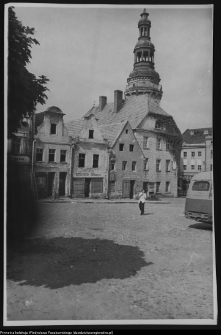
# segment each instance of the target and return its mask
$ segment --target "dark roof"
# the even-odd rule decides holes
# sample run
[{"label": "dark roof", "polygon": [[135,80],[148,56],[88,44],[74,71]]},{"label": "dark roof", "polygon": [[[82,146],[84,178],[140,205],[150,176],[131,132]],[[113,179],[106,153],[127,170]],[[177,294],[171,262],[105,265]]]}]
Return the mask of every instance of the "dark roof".
[{"label": "dark roof", "polygon": [[63,114],[60,108],[59,108],[55,106],[50,106],[52,107],[48,107],[46,110],[47,112],[62,113]]},{"label": "dark roof", "polygon": [[41,113],[36,113],[35,116],[35,135],[37,132],[37,127],[41,125],[43,123],[44,117],[45,112],[39,112]]},{"label": "dark roof", "polygon": [[[207,135],[212,135],[212,128],[201,128],[197,129],[188,129],[182,134],[183,142],[184,143],[191,144],[204,143]],[[208,130],[208,134],[204,134],[205,129],[206,130]],[[194,131],[194,135],[189,134],[191,133],[189,132]]]},{"label": "dark roof", "polygon": [[89,111],[84,115],[87,116],[91,114],[94,114],[98,120],[98,125],[103,125],[122,122],[129,121],[131,126],[133,129],[137,127],[148,113],[162,115],[170,117],[170,115],[163,110],[157,102],[152,99],[148,98],[148,94],[143,94],[145,95],[132,96],[123,101],[123,103],[120,109],[116,114],[114,111],[114,103],[107,103],[101,112],[99,110],[99,106],[95,106]]}]

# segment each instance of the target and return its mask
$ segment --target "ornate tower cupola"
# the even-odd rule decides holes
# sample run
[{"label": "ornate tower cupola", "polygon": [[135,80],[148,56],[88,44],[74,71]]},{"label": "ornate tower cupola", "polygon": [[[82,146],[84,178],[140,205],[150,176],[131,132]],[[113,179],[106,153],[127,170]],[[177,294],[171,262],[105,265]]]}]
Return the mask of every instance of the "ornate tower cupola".
[{"label": "ornate tower cupola", "polygon": [[139,36],[138,41],[134,49],[134,69],[130,74],[127,80],[127,84],[125,92],[125,98],[132,95],[136,95],[148,93],[152,96],[151,97],[160,101],[162,97],[162,87],[163,86],[159,85],[160,79],[159,75],[154,69],[154,55],[155,49],[154,45],[150,41],[150,31],[151,23],[148,18],[149,14],[146,12],[146,8],[141,15],[141,18],[138,23],[139,32]]}]

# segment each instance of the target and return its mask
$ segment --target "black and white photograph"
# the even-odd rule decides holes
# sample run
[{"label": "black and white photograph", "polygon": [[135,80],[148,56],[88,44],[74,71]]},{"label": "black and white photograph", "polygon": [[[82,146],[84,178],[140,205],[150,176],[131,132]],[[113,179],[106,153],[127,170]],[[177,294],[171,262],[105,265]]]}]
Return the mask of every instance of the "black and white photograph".
[{"label": "black and white photograph", "polygon": [[4,25],[5,31],[5,125],[5,161],[4,280],[4,292],[3,325],[13,327],[25,326],[128,325],[217,325],[217,292],[213,189],[213,5],[108,5],[20,3],[7,3],[5,7]]}]

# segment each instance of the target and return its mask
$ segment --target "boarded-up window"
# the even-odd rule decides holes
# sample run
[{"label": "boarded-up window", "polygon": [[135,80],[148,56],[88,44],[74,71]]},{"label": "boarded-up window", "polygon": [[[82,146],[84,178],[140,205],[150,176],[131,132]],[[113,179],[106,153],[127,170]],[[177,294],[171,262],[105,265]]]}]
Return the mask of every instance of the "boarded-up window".
[{"label": "boarded-up window", "polygon": [[91,193],[103,193],[103,178],[93,178],[95,179],[91,179]]}]

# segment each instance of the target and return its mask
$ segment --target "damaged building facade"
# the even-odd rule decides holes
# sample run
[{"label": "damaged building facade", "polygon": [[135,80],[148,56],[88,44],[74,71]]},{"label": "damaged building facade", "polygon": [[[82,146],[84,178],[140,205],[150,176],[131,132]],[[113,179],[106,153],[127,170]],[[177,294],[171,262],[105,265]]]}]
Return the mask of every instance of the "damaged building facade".
[{"label": "damaged building facade", "polygon": [[46,111],[35,115],[33,127],[34,131],[34,138],[32,148],[32,169],[31,171],[33,179],[33,188],[36,182],[37,194],[39,198],[43,198],[53,196],[66,196],[70,195],[70,179],[72,155],[72,139],[67,130],[64,124],[63,117],[65,114],[57,107],[53,106],[46,109]]},{"label": "damaged building facade", "polygon": [[77,120],[67,123],[66,127],[75,141],[75,145],[73,149],[72,160],[71,189],[71,196],[74,198],[108,198],[108,181],[109,163],[108,142],[103,136],[97,125],[96,118],[92,115],[80,120]]}]

